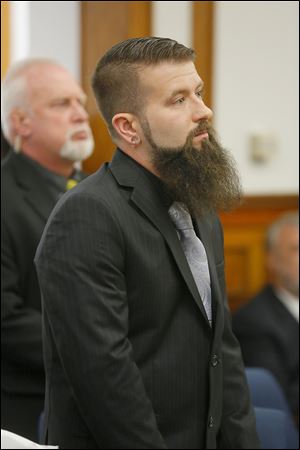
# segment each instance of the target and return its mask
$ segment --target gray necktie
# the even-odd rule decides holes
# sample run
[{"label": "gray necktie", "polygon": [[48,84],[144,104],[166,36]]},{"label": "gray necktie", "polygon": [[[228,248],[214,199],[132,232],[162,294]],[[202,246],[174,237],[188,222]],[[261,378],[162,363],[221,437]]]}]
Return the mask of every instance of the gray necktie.
[{"label": "gray necktie", "polygon": [[210,277],[206,252],[203,244],[196,234],[193,226],[191,217],[187,210],[179,202],[174,202],[169,210],[170,217],[176,228],[186,257],[202,300],[210,325],[212,323],[211,300],[211,294]]}]

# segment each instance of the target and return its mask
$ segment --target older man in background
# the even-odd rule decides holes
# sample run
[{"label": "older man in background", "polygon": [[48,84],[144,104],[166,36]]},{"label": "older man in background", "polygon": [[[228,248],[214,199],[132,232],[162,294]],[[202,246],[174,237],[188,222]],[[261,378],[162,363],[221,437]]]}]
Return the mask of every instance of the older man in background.
[{"label": "older man in background", "polygon": [[88,122],[88,116],[84,106],[86,96],[79,85],[67,70],[53,61],[42,59],[31,59],[22,61],[11,67],[2,85],[2,126],[5,137],[14,150],[6,156],[2,164],[2,195],[1,218],[2,231],[1,242],[2,285],[1,308],[2,312],[1,325],[2,372],[1,391],[1,427],[22,435],[33,440],[37,440],[37,430],[38,418],[43,408],[45,383],[42,349],[42,332],[40,291],[33,262],[34,255],[45,224],[50,213],[61,194],[81,180],[85,176],[78,168],[78,163],[88,157],[93,151],[93,138]]},{"label": "older man in background", "polygon": [[233,329],[240,342],[245,365],[265,368],[272,372],[282,386],[294,414],[297,418],[299,414],[299,217],[297,212],[285,214],[272,224],[267,233],[266,246],[267,253],[266,257],[267,265],[272,281],[248,304],[239,310],[233,317]]}]

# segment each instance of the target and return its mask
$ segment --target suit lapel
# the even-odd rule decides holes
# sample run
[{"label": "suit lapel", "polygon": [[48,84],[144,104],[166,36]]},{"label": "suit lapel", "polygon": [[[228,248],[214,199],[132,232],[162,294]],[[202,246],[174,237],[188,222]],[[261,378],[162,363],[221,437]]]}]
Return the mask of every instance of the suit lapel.
[{"label": "suit lapel", "polygon": [[121,152],[117,151],[116,155],[110,166],[111,171],[118,182],[121,185],[133,188],[131,200],[143,213],[161,233],[165,240],[186,283],[189,290],[202,313],[209,327],[209,324],[201,298],[185,256],[175,229],[168,214],[166,207],[162,202],[161,197],[151,181],[141,168],[132,160]]}]

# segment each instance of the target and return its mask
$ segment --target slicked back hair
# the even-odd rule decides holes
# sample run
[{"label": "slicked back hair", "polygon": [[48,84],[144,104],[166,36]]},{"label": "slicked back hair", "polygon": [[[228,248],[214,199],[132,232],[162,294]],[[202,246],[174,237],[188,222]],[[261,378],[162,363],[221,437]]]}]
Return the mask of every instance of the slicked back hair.
[{"label": "slicked back hair", "polygon": [[135,38],[126,40],[119,43],[112,47],[98,62],[94,73],[92,77],[92,86],[100,112],[107,124],[112,137],[116,136],[112,123],[112,119],[115,114],[122,112],[137,114],[141,113],[144,106],[145,94],[142,90],[139,75],[139,71],[147,66],[156,65],[163,62],[183,62],[194,61],[195,57],[194,50],[183,45],[172,39],[155,37],[150,37],[146,38]]}]

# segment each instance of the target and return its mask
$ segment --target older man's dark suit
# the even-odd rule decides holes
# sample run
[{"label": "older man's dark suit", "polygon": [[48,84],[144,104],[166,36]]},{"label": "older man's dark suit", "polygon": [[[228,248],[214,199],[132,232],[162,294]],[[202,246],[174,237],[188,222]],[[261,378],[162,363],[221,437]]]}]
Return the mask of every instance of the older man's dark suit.
[{"label": "older man's dark suit", "polygon": [[24,411],[16,408],[13,424],[8,417],[8,402],[2,409],[1,421],[2,427],[24,434],[29,438],[28,429],[22,429],[22,422],[25,428],[29,417],[33,415],[37,425],[37,414],[35,404],[40,397],[40,412],[43,408],[45,381],[42,348],[42,333],[40,292],[33,260],[44,226],[55,203],[42,175],[24,157],[11,152],[3,162],[1,173],[2,178],[1,225],[1,259],[2,281],[1,304],[1,353],[1,390],[8,395],[20,395],[27,399],[27,416],[23,415]]},{"label": "older man's dark suit", "polygon": [[2,427],[36,440],[37,436],[37,423],[38,417],[44,406],[45,380],[42,347],[42,324],[40,292],[35,267],[33,262],[35,253],[46,222],[57,200],[57,196],[50,188],[48,181],[33,163],[21,154],[16,154],[12,151],[2,162],[1,173],[1,306],[1,386],[2,394],[1,411],[1,423]]},{"label": "older man's dark suit", "polygon": [[233,318],[233,329],[241,345],[242,353],[245,365],[261,367],[268,369],[273,373],[282,387],[285,393],[291,408],[296,417],[299,415],[299,324],[296,320],[276,295],[272,287],[268,285],[251,301],[237,312]]},{"label": "older man's dark suit", "polygon": [[206,248],[211,272],[214,326],[212,331],[206,318],[200,297],[179,240],[162,199],[160,191],[146,171],[118,150],[112,164],[106,165],[61,200],[50,217],[37,253],[36,260],[43,299],[47,388],[46,403],[46,420],[48,431],[48,443],[58,444],[62,448],[217,448],[257,448],[257,438],[238,344],[231,331],[225,293],[222,232],[218,220],[214,217],[198,223],[199,232]]}]

